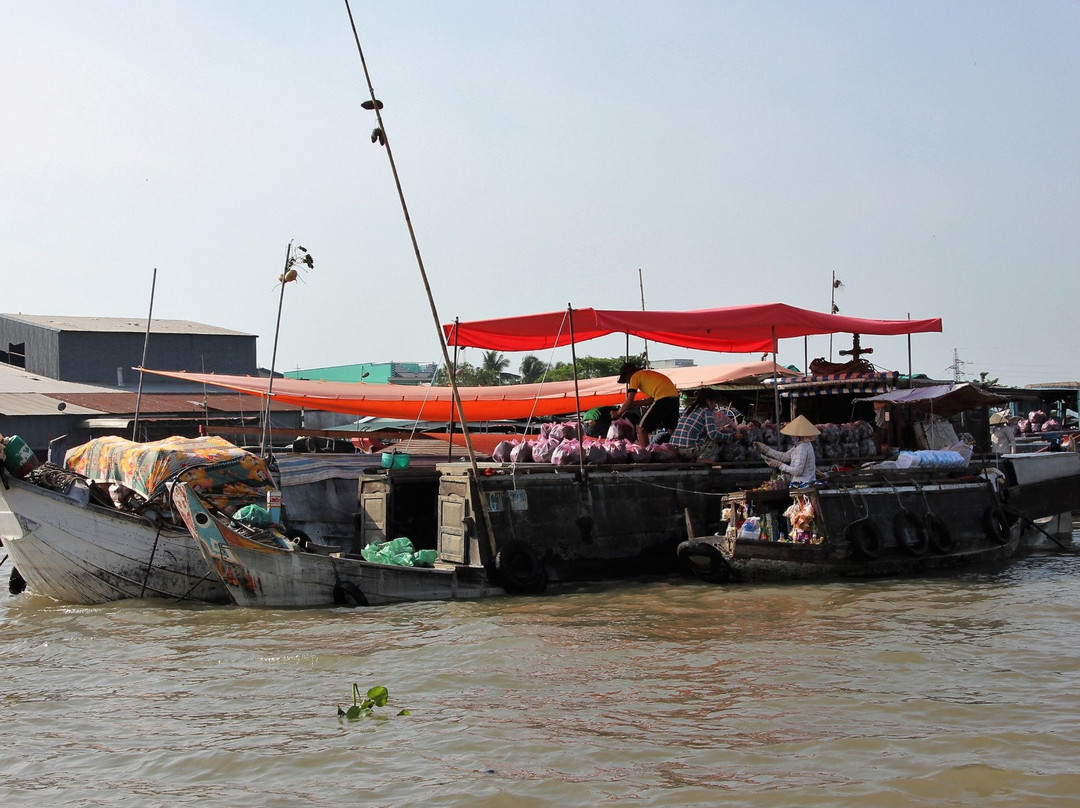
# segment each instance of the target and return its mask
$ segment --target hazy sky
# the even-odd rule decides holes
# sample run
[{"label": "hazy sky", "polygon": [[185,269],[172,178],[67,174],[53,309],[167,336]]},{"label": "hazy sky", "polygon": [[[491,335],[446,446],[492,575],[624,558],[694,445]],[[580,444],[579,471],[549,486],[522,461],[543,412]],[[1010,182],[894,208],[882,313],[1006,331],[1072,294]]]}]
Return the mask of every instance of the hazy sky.
[{"label": "hazy sky", "polygon": [[[352,7],[442,322],[582,307],[628,309],[645,307],[675,310],[778,301],[827,312],[833,272],[844,284],[835,301],[846,315],[878,318],[943,317],[944,333],[911,338],[913,370],[951,379],[955,353],[969,378],[985,372],[1010,384],[1080,379],[1080,356],[1075,345],[1080,212],[1080,3],[1072,1],[722,2],[360,2]],[[1,0],[0,33],[0,228],[5,262],[0,312],[145,317],[156,266],[155,317],[193,320],[259,335],[259,362],[269,367],[286,245],[294,239],[311,251],[317,266],[285,290],[277,370],[370,361],[437,361],[441,352],[384,150],[369,141],[375,115],[359,108],[368,93],[343,2]],[[883,369],[908,370],[905,337],[865,338]],[[701,364],[744,359],[651,345],[654,358],[693,357]],[[579,354],[616,356],[624,340],[611,337],[579,346]],[[782,342],[780,361],[803,365],[803,340]],[[829,355],[829,338],[810,339],[809,357]]]}]

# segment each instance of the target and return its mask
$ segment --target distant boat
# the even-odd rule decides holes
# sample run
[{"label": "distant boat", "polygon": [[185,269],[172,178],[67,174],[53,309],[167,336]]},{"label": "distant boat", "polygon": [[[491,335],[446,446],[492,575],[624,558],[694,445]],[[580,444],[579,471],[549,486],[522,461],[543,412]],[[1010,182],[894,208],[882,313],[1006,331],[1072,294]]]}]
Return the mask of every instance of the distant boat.
[{"label": "distant boat", "polygon": [[324,548],[317,552],[306,551],[296,546],[275,529],[252,528],[231,519],[215,509],[187,483],[178,483],[171,494],[177,511],[235,602],[242,606],[282,608],[307,608],[339,605],[374,606],[417,601],[471,599],[504,594],[504,590],[489,581],[483,567],[460,564],[443,564],[433,567],[401,566],[375,563]]},{"label": "distant boat", "polygon": [[974,474],[959,475],[942,472],[869,469],[830,475],[826,484],[799,489],[770,490],[765,488],[737,492],[725,497],[727,522],[722,534],[690,538],[679,545],[678,555],[686,570],[701,579],[717,583],[883,577],[926,573],[1008,560],[1017,550],[1021,521],[1006,514],[1001,493],[990,480]]},{"label": "distant boat", "polygon": [[6,473],[0,485],[0,538],[15,567],[32,592],[69,603],[92,604],[131,598],[160,598],[225,603],[231,598],[182,524],[173,522],[167,491],[172,479],[189,479],[214,492],[222,502],[244,503],[262,499],[273,481],[261,460],[220,438],[172,439],[143,444],[108,436],[69,451],[66,469],[43,463],[21,480]]}]

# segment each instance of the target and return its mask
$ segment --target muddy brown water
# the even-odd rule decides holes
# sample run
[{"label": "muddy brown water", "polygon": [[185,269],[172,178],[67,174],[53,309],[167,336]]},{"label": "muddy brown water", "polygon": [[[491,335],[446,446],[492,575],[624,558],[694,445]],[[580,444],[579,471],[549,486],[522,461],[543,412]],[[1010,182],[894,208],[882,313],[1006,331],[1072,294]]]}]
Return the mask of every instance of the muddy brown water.
[{"label": "muddy brown water", "polygon": [[[1066,806],[1080,803],[1080,556],[1040,555],[952,577],[725,588],[679,579],[582,588],[561,594],[356,610],[270,611],[133,601],[79,608],[33,596],[0,594],[0,804],[95,806],[500,806],[689,805],[820,806]],[[372,717],[346,721],[336,711],[352,704],[352,685],[388,687],[391,703]]]}]

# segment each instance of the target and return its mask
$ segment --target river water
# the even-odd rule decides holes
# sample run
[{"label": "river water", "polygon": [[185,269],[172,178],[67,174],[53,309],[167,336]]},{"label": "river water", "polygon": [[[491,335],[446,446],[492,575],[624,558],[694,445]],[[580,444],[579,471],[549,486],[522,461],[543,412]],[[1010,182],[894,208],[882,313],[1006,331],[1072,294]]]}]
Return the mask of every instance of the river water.
[{"label": "river water", "polygon": [[[1027,806],[1080,804],[1080,556],[1036,554],[1001,568],[948,577],[803,585],[719,587],[686,580],[665,580],[464,603],[425,603],[366,610],[265,611],[141,601],[75,608],[34,596],[0,594],[0,805],[9,806],[472,806],[721,805],[788,806]],[[336,714],[352,704],[352,685],[388,687],[390,703],[352,722]]]}]

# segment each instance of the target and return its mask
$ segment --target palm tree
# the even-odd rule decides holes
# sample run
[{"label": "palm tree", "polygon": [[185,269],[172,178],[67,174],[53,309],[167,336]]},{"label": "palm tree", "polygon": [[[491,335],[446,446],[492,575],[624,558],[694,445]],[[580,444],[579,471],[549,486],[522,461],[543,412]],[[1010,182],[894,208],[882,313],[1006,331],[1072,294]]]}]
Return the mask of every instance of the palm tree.
[{"label": "palm tree", "polygon": [[522,360],[519,369],[522,383],[536,383],[542,380],[549,368],[547,364],[534,355],[527,355]]},{"label": "palm tree", "polygon": [[498,351],[486,351],[483,355],[481,369],[485,377],[490,378],[490,383],[497,385],[502,383],[504,370],[510,365],[510,360]]}]

